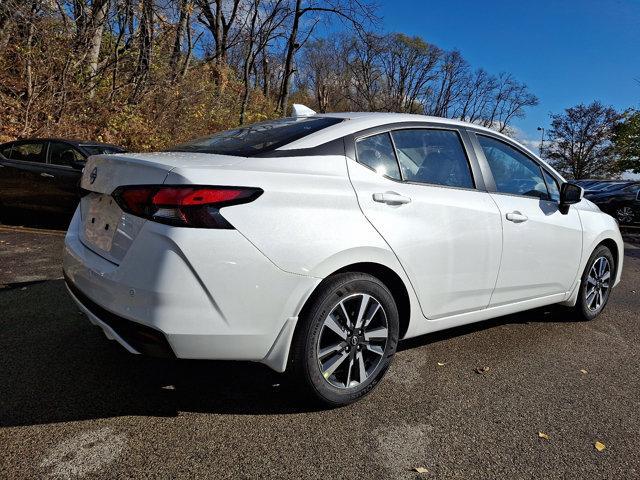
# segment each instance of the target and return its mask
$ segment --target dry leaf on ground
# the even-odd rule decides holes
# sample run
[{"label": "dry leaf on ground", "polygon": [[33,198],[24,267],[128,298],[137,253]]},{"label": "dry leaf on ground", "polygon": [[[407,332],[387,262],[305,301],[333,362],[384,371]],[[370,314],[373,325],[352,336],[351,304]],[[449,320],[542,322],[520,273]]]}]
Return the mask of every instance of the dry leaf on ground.
[{"label": "dry leaf on ground", "polygon": [[606,445],[598,441],[596,441],[594,445],[597,451],[601,452],[606,449]]},{"label": "dry leaf on ground", "polygon": [[482,367],[477,367],[475,370],[475,372],[479,374],[483,374],[489,371],[489,367],[488,366],[484,366]]},{"label": "dry leaf on ground", "polygon": [[580,371],[582,374],[586,374],[589,372],[585,369],[581,369]]},{"label": "dry leaf on ground", "polygon": [[441,366],[445,366],[447,364],[442,362],[437,362],[437,365],[443,367]]},{"label": "dry leaf on ground", "polygon": [[550,440],[550,436],[547,434],[543,432],[538,432],[538,437],[546,440]]},{"label": "dry leaf on ground", "polygon": [[418,473],[428,473],[428,470],[426,468],[422,467],[415,467],[412,469]]}]

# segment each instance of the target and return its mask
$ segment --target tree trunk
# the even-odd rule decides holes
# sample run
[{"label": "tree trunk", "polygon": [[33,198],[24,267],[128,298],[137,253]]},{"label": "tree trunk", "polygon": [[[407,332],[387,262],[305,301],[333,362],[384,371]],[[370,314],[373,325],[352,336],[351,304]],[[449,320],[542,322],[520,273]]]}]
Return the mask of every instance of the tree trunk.
[{"label": "tree trunk", "polygon": [[302,14],[301,10],[302,4],[302,0],[296,0],[295,12],[291,32],[287,44],[287,50],[284,67],[282,83],[277,108],[278,112],[282,115],[286,115],[289,99],[290,87],[294,69],[294,56],[295,52],[298,47],[297,42],[297,38],[299,26],[299,22]]},{"label": "tree trunk", "polygon": [[109,10],[110,4],[110,0],[105,0],[96,5],[97,8],[94,10],[91,21],[93,28],[88,42],[89,50],[87,62],[90,79],[89,98],[95,97],[96,78],[104,28],[105,21]]},{"label": "tree trunk", "polygon": [[177,24],[174,44],[170,61],[170,65],[173,79],[175,79],[178,74],[177,69],[182,49],[182,40],[187,27],[188,5],[188,0],[180,0],[179,9],[179,19]]}]

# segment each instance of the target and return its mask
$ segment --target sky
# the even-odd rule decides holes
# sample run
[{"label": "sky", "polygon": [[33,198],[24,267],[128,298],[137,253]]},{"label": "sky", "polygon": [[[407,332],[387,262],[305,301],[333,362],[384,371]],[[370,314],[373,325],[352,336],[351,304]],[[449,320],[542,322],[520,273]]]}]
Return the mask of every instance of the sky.
[{"label": "sky", "polygon": [[396,31],[423,37],[426,41],[446,49],[458,49],[473,67],[482,67],[491,73],[509,72],[526,84],[539,99],[539,106],[527,109],[525,118],[514,121],[520,137],[528,146],[537,148],[541,132],[537,131],[537,127],[549,128],[549,112],[558,113],[571,106],[596,100],[619,109],[640,108],[640,0],[615,0],[603,1],[589,0],[543,1],[469,0],[444,1],[422,0],[378,0],[379,12],[384,30],[390,32]]}]

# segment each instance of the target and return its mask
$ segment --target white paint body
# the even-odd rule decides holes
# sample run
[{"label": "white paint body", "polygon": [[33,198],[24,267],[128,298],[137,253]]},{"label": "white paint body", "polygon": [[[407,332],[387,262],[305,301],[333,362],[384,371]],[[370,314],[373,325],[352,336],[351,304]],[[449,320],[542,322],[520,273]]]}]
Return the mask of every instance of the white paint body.
[{"label": "white paint body", "polygon": [[[382,124],[427,121],[445,126],[468,127],[460,122],[409,115],[387,114],[343,114],[346,120],[280,148],[282,154],[291,149],[292,157],[249,158],[187,153],[132,154],[89,157],[81,187],[92,192],[83,199],[71,222],[65,243],[64,272],[70,282],[97,305],[125,319],[152,327],[162,332],[178,358],[249,360],[263,362],[279,372],[285,370],[289,347],[301,309],[320,281],[336,271],[360,263],[383,265],[397,274],[406,288],[410,302],[405,338],[554,303],[575,303],[581,275],[594,248],[605,239],[616,243],[618,263],[614,285],[619,282],[622,266],[623,244],[616,222],[586,199],[570,207],[568,214],[537,200],[485,191],[400,183],[383,177],[344,155],[295,156],[301,151]],[[111,206],[118,227],[110,242],[87,237],[83,226],[88,210],[99,197],[107,199],[117,186],[142,184],[242,186],[258,187],[265,191],[256,201],[220,210],[236,230],[179,228],[144,220]],[[392,205],[372,201],[373,194],[392,191],[412,199],[408,204]],[[73,296],[91,320],[133,353],[137,351]],[[505,214],[516,209],[529,217],[523,224],[506,221]],[[101,173],[92,184],[89,175],[96,166]],[[498,139],[500,135],[485,129]]]}]

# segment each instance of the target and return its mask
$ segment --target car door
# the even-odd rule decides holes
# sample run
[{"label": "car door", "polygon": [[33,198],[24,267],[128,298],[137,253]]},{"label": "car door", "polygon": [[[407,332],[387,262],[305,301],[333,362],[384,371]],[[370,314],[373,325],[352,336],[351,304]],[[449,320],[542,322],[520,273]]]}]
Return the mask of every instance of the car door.
[{"label": "car door", "polygon": [[45,204],[41,195],[42,189],[45,184],[42,174],[46,159],[47,143],[42,141],[19,141],[11,144],[11,149],[5,148],[3,156],[1,178],[2,193],[0,199],[4,207],[15,208],[40,208]]},{"label": "car door", "polygon": [[479,159],[491,177],[487,182],[493,199],[500,210],[503,233],[503,250],[500,270],[491,302],[492,306],[507,304],[525,300],[563,294],[571,289],[578,273],[582,249],[582,229],[578,211],[572,206],[565,212],[560,211],[558,180],[538,162],[514,145],[494,136],[476,133],[471,135],[477,146]]},{"label": "car door", "polygon": [[488,305],[498,273],[501,249],[501,228],[499,211],[487,192],[482,190],[482,179],[477,177],[475,181],[463,143],[464,132],[452,129],[414,127],[362,134],[353,138],[349,154],[356,160],[348,162],[349,175],[363,213],[386,241],[399,259],[416,292],[424,315],[428,320],[484,308]]},{"label": "car door", "polygon": [[47,183],[46,194],[50,208],[60,213],[69,214],[73,213],[79,202],[79,184],[85,157],[80,151],[70,144],[60,141],[50,141],[49,145],[47,163],[45,167],[47,175]]}]

